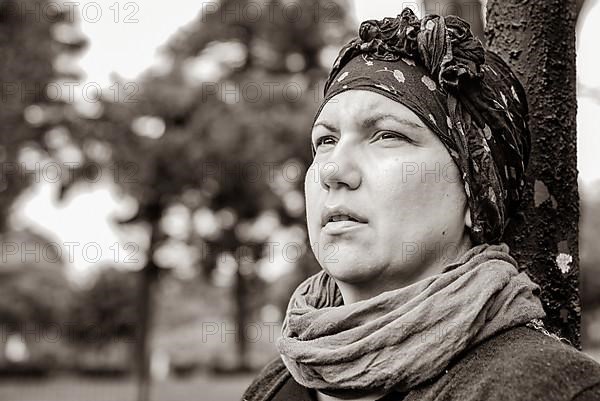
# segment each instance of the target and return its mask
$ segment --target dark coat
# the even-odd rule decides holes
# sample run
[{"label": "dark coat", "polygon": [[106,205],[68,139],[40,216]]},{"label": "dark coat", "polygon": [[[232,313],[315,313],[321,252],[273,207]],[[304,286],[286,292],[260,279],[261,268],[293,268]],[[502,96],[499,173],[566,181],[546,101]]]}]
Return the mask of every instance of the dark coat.
[{"label": "dark coat", "polygon": [[[588,356],[572,347],[532,329],[525,327],[517,327],[494,336],[460,355],[451,363],[443,374],[405,394],[392,393],[381,399],[399,401],[590,401],[600,401],[600,365]],[[244,393],[242,401],[317,401],[315,390],[304,388],[294,380],[281,360],[277,358],[265,367]]]}]

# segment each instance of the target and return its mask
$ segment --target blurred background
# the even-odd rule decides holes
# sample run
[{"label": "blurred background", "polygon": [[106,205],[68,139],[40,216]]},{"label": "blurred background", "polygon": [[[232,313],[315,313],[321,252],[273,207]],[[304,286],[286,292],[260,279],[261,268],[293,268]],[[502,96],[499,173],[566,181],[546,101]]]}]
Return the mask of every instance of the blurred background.
[{"label": "blurred background", "polygon": [[[408,5],[419,15],[461,13],[481,36],[484,24],[480,2],[391,2],[384,0],[348,0],[208,1],[172,0],[168,3],[23,0],[3,0],[0,4],[0,82],[2,86],[0,112],[0,389],[0,400],[141,400],[237,400],[260,368],[276,355],[275,344],[289,296],[299,282],[320,269],[307,243],[304,215],[303,178],[310,161],[309,128],[322,96],[324,79],[340,48],[356,32],[358,21],[394,15]],[[595,42],[600,38],[600,1],[578,1],[578,160],[581,203],[580,245],[584,351],[600,360],[600,171],[598,163],[600,114],[600,59]]]}]

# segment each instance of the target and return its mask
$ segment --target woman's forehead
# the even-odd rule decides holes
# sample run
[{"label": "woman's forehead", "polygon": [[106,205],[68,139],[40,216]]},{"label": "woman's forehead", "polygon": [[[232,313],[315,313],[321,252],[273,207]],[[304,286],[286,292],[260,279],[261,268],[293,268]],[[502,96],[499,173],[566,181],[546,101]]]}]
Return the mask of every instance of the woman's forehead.
[{"label": "woman's forehead", "polygon": [[405,105],[378,93],[366,90],[348,90],[333,97],[325,104],[315,122],[315,126],[320,125],[319,123],[326,122],[333,125],[339,121],[346,121],[350,120],[358,122],[371,121],[375,119],[392,119],[409,122],[424,129],[424,125],[416,114]]}]

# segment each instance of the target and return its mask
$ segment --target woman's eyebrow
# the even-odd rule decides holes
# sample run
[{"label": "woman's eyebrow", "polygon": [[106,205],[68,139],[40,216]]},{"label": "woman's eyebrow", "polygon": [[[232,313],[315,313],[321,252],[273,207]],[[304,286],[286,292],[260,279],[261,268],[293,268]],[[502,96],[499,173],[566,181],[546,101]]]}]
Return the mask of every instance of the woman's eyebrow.
[{"label": "woman's eyebrow", "polygon": [[361,126],[365,129],[373,127],[379,121],[387,119],[391,119],[399,123],[407,126],[414,129],[425,129],[425,127],[420,124],[413,121],[407,120],[409,119],[400,118],[392,114],[384,113],[379,113],[364,119]]},{"label": "woman's eyebrow", "polygon": [[332,132],[337,132],[337,129],[331,124],[325,121],[320,121],[316,123],[315,123],[312,129],[314,129],[313,130],[319,126],[321,126]]},{"label": "woman's eyebrow", "polygon": [[[414,129],[427,129],[420,124],[410,120],[398,117],[392,114],[386,113],[378,113],[363,120],[361,125],[363,129],[371,128],[376,125],[379,121],[387,119],[391,119],[399,123]],[[337,132],[337,129],[333,125],[326,121],[319,121],[313,126],[313,130],[318,127],[321,126],[332,132]]]}]

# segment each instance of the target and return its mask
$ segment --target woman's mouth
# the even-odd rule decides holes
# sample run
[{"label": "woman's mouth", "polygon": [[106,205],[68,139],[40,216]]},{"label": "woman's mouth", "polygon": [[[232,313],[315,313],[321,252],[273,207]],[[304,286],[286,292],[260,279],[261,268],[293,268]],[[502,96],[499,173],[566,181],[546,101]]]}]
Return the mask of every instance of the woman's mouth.
[{"label": "woman's mouth", "polygon": [[330,221],[322,227],[322,232],[329,235],[339,235],[351,232],[355,230],[366,226],[366,223],[359,222],[354,220],[341,220],[337,221]]}]

